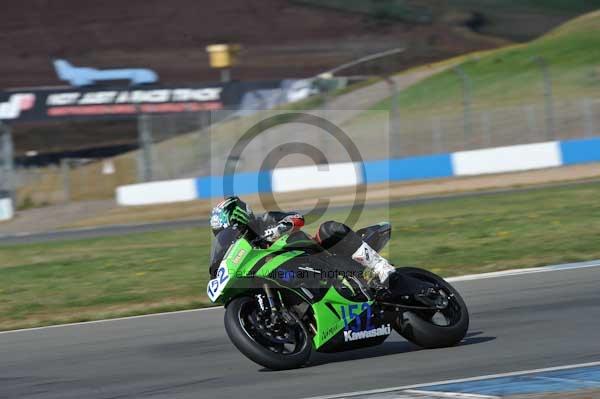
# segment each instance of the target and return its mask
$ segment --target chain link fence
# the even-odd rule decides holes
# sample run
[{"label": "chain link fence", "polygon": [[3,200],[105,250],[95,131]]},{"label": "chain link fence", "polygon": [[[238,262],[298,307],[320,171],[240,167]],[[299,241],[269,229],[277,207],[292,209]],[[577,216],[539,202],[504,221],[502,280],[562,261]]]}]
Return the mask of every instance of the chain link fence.
[{"label": "chain link fence", "polygon": [[14,151],[10,127],[0,122],[0,191],[11,193],[14,191],[15,184],[14,173]]},{"label": "chain link fence", "polygon": [[[381,159],[391,154],[397,157],[404,157],[437,153],[443,153],[575,138],[589,137],[600,134],[600,97],[559,101],[554,104],[553,129],[547,128],[548,119],[543,101],[506,107],[474,109],[469,113],[471,120],[467,122],[462,111],[435,113],[429,116],[413,116],[400,113],[392,135],[396,135],[396,139],[389,143],[373,133],[383,131],[383,125],[390,124],[388,112],[375,113],[358,110],[346,110],[333,113],[333,122],[340,125],[365,156],[366,160]],[[226,121],[211,128],[201,128],[195,132],[169,139],[162,135],[162,141],[154,140],[151,149],[152,180],[162,180],[206,175],[210,172],[207,165],[211,162],[209,147],[211,138],[213,147],[212,157],[224,158],[245,131],[262,118],[258,114],[250,118]],[[245,153],[239,164],[238,171],[251,171],[259,169],[267,151],[283,144],[301,140],[305,142],[316,143],[328,162],[341,162],[336,143],[325,135],[317,139],[316,133],[305,127],[292,125],[289,129],[279,129],[261,138],[262,144],[254,146],[252,150]],[[313,162],[307,158],[293,161],[283,161],[281,167]],[[219,164],[218,160],[212,159],[212,165]]]},{"label": "chain link fence", "polygon": [[[435,114],[425,118],[407,116],[401,119],[401,141],[400,156],[406,156],[435,153],[443,153],[549,141],[588,137],[600,134],[600,98],[590,98],[574,99],[556,102],[554,106],[553,129],[548,128],[548,118],[543,102],[495,108],[474,109],[470,114],[471,119],[468,123],[460,111]],[[465,126],[470,122],[470,128]]]}]

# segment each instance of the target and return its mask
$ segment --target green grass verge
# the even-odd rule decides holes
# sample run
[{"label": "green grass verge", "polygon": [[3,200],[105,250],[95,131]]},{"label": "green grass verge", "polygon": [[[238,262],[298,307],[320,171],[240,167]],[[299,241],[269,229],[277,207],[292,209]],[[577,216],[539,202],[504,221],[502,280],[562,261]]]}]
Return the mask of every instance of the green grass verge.
[{"label": "green grass verge", "polygon": [[[525,45],[518,45],[467,57],[461,66],[472,81],[472,100],[476,107],[496,107],[518,103],[543,103],[543,92],[542,75],[539,67],[532,59],[537,56],[542,57],[549,64],[556,100],[577,97],[597,97],[600,91],[600,12],[594,12],[575,19],[544,36]],[[448,69],[402,91],[398,98],[400,109],[408,115],[415,112],[432,113],[462,109],[462,84],[456,73]],[[390,109],[390,98],[374,106],[374,109]]]},{"label": "green grass verge", "polygon": [[[0,329],[14,328],[190,308],[208,305],[205,293],[210,235],[208,229],[190,229],[83,240],[0,247]],[[394,229],[389,255],[395,264],[422,266],[446,276],[492,271],[600,258],[600,185],[588,183],[571,187],[541,189],[527,192],[498,194],[469,198],[442,200],[437,202],[398,206],[391,209],[375,208],[366,211],[361,223],[369,223],[390,218]],[[313,225],[307,231],[315,230]]]}]

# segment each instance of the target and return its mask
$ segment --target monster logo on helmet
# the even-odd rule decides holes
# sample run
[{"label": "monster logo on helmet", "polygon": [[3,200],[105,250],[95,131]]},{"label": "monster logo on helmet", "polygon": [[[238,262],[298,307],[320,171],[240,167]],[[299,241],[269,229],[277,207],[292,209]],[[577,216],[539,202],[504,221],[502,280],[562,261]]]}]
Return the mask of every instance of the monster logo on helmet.
[{"label": "monster logo on helmet", "polygon": [[210,221],[211,227],[215,235],[221,230],[234,225],[241,225],[245,226],[249,223],[252,211],[248,205],[237,197],[228,197],[213,208]]}]

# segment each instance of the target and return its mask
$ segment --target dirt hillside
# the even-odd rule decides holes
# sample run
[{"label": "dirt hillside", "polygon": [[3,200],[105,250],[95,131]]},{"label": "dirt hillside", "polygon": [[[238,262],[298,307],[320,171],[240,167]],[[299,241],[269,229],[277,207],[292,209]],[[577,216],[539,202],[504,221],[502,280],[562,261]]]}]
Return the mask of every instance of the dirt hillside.
[{"label": "dirt hillside", "polygon": [[255,79],[309,76],[361,55],[398,46],[407,46],[411,50],[392,66],[395,70],[477,49],[493,47],[499,44],[497,40],[478,35],[467,34],[467,29],[462,29],[445,22],[422,24],[382,21],[362,15],[292,4],[285,0],[263,0],[259,1],[233,0],[217,2],[185,0],[160,1],[156,0],[106,0],[101,2],[89,0],[33,0],[25,2],[6,2],[0,17],[0,88],[59,84],[51,63],[52,58],[65,57],[76,65],[99,67],[135,66],[152,68],[157,71],[163,82],[179,82],[216,80],[219,74],[209,68],[204,46],[217,42],[235,42],[244,45],[240,64],[233,76],[242,79]]}]

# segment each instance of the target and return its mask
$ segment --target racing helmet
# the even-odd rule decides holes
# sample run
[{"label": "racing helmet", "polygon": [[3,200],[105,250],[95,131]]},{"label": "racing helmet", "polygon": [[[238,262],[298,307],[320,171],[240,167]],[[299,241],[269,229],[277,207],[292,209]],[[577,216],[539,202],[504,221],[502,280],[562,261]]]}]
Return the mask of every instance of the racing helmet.
[{"label": "racing helmet", "polygon": [[215,236],[222,230],[231,226],[247,226],[249,222],[254,216],[250,207],[238,197],[233,196],[226,198],[215,206],[212,211],[210,221],[211,228]]}]

